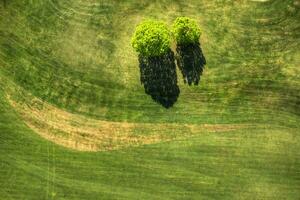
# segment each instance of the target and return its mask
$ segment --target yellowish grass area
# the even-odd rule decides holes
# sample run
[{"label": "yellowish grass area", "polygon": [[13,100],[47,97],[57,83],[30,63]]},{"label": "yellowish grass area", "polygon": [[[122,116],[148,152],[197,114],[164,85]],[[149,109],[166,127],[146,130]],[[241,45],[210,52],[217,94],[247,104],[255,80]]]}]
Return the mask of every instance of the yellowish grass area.
[{"label": "yellowish grass area", "polygon": [[[35,97],[30,94],[24,95],[22,91],[23,99],[18,101],[15,97],[21,95],[7,94],[7,99],[13,108],[17,111],[28,127],[29,127],[42,137],[65,147],[81,151],[102,151],[113,150],[131,146],[136,146],[182,139],[196,134],[218,132],[224,132],[247,127],[249,125],[217,124],[204,124],[196,125],[186,124],[164,123],[158,124],[144,123],[115,122],[93,119],[78,114],[74,114],[58,108]],[[141,131],[148,134],[140,134]]]}]

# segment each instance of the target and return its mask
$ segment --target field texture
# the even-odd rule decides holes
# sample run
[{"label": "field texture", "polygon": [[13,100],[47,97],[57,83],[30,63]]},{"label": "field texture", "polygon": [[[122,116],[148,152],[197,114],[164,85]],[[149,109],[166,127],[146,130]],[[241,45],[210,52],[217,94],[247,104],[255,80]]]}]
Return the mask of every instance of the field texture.
[{"label": "field texture", "polygon": [[[300,196],[300,13],[300,0],[114,0],[1,0],[0,5],[0,199],[164,199],[238,199],[279,199],[298,200]],[[166,109],[153,101],[145,92],[140,80],[137,55],[131,47],[130,40],[137,24],[146,19],[162,20],[171,25],[177,16],[188,16],[197,20],[202,29],[201,46],[207,61],[199,86],[189,86],[183,83],[181,72],[177,69],[180,96],[172,108]]]}]

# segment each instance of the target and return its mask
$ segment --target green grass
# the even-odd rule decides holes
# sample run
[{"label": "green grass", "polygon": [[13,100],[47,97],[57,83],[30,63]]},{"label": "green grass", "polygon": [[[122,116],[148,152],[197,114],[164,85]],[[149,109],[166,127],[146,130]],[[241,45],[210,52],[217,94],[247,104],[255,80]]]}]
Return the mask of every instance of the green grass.
[{"label": "green grass", "polygon": [[[299,65],[300,51],[299,0],[242,1],[214,0],[167,0],[155,1],[137,0],[115,1],[78,0],[74,1],[61,0],[8,1],[5,8],[1,3],[0,12],[0,199],[299,199],[300,193],[300,74]],[[6,96],[13,91],[14,99],[27,102],[28,93],[67,112],[94,119],[121,122],[144,123],[161,123],[181,125],[190,124],[248,124],[250,128],[216,132],[205,132],[178,140],[105,152],[80,152],[62,147],[42,138],[27,126],[20,114],[9,103]],[[177,71],[181,94],[173,108],[166,110],[146,96],[139,80],[137,56],[129,44],[136,25],[143,19],[152,18],[166,21],[170,25],[176,17],[185,15],[194,18],[199,22],[203,32],[201,39],[202,48],[208,62],[199,87],[191,87],[184,85],[179,71]],[[146,127],[143,131],[134,134],[151,134]],[[181,135],[186,131],[180,129],[173,134]],[[167,134],[173,130],[162,130]]]}]

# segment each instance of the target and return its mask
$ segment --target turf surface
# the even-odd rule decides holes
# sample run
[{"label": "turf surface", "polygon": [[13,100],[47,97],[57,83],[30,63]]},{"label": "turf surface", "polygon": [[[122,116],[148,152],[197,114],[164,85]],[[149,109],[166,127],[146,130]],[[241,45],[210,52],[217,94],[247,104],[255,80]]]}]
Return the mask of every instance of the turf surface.
[{"label": "turf surface", "polygon": [[[239,1],[217,0],[162,0],[158,1],[138,0],[114,1],[78,0],[74,1],[60,0],[31,0],[1,2],[0,13],[0,199],[300,199],[300,88],[299,65],[300,27],[299,20],[300,0]],[[181,93],[177,103],[170,109],[165,109],[151,100],[140,85],[137,56],[130,46],[130,39],[136,25],[143,19],[151,18],[163,20],[170,25],[177,16],[187,16],[196,18],[202,28],[201,46],[208,62],[199,86],[188,86],[184,84],[179,71],[177,71]],[[100,140],[93,134],[95,129],[105,130]],[[87,148],[87,144],[94,144],[96,148]],[[66,144],[65,139],[76,143]],[[106,143],[96,142],[105,138]]]}]

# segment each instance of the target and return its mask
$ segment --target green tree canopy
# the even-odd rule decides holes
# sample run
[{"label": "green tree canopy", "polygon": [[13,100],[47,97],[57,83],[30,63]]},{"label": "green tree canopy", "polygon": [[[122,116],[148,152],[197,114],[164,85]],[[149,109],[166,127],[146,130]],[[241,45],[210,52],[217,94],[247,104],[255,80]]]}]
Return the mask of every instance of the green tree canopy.
[{"label": "green tree canopy", "polygon": [[157,56],[165,54],[169,50],[171,41],[171,37],[170,32],[165,24],[165,23],[157,21],[150,20],[146,20],[137,26],[136,30],[132,38],[132,45],[135,50],[142,55],[147,57],[152,56]]},{"label": "green tree canopy", "polygon": [[178,17],[175,21],[172,27],[172,32],[174,36],[177,43],[178,44],[184,44],[197,43],[199,40],[201,33],[201,31],[196,21],[193,19],[186,17]]}]

